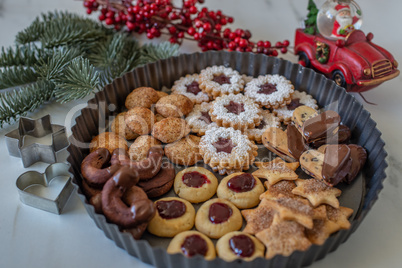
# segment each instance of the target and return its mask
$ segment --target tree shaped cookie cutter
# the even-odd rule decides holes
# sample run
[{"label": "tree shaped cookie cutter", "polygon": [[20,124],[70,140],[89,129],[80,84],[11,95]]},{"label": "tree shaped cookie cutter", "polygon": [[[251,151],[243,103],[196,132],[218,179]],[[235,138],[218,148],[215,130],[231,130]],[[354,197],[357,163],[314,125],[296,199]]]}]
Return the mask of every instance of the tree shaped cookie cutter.
[{"label": "tree shaped cookie cutter", "polygon": [[[67,147],[69,144],[66,133],[65,127],[60,125],[51,124],[50,114],[36,120],[22,116],[19,121],[19,127],[5,135],[7,147],[10,155],[21,158],[24,167],[28,167],[39,161],[49,163],[49,164],[57,162],[57,153]],[[51,134],[52,143],[49,145],[38,143],[33,143],[28,145],[24,145],[24,138],[27,136],[31,136],[37,138],[41,138],[46,136]]]}]

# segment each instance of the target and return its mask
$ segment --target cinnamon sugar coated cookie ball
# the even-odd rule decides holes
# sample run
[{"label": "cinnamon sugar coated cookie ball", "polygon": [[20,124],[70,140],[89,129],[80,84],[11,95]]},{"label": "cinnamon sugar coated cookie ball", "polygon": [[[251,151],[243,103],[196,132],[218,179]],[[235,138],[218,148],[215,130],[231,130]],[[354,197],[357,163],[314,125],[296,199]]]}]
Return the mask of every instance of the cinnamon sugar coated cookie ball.
[{"label": "cinnamon sugar coated cookie ball", "polygon": [[123,137],[112,132],[104,132],[93,138],[89,146],[90,148],[90,152],[92,152],[100,148],[104,148],[108,149],[111,154],[115,149],[120,148],[124,148],[122,149],[128,150],[128,147],[127,142]]},{"label": "cinnamon sugar coated cookie ball", "polygon": [[195,212],[193,205],[189,202],[183,199],[175,197],[167,197],[155,201],[155,205],[157,212],[153,218],[149,223],[148,230],[150,233],[160,237],[172,237],[176,235],[181,232],[189,230],[194,226]]},{"label": "cinnamon sugar coated cookie ball", "polygon": [[131,160],[138,161],[142,160],[146,158],[147,158],[148,152],[151,147],[157,146],[161,146],[161,143],[153,137],[148,135],[145,135],[138,137],[130,147],[128,152]]},{"label": "cinnamon sugar coated cookie ball", "polygon": [[179,118],[187,115],[192,111],[193,107],[193,102],[187,97],[183,95],[179,94],[172,94],[174,95],[169,95],[161,98],[156,104],[156,111],[160,114],[165,117],[177,117]]},{"label": "cinnamon sugar coated cookie ball", "polygon": [[139,135],[145,135],[150,133],[152,129],[152,127],[155,123],[155,117],[154,113],[150,110],[146,108],[140,107],[136,107],[131,109],[125,114],[125,122],[131,131]]},{"label": "cinnamon sugar coated cookie ball", "polygon": [[155,104],[159,99],[160,98],[157,91],[152,88],[148,87],[141,87],[134,89],[127,97],[125,103],[126,108],[129,109],[136,107],[138,107],[151,108],[152,104]]},{"label": "cinnamon sugar coated cookie ball", "polygon": [[164,149],[166,155],[170,161],[176,164],[188,166],[192,166],[200,160],[202,160],[202,156],[199,154],[199,150],[198,145],[200,141],[200,137],[192,135],[189,135],[176,142],[166,145]]},{"label": "cinnamon sugar coated cookie ball", "polygon": [[119,113],[114,119],[111,124],[111,131],[123,137],[128,140],[132,140],[138,137],[139,135],[131,131],[127,126],[124,120],[124,115],[125,117],[126,112],[121,112],[123,113]]},{"label": "cinnamon sugar coated cookie ball", "polygon": [[173,117],[169,117],[169,118],[164,119],[156,123],[155,124],[152,130],[152,136],[153,136],[160,141],[164,143],[171,143],[180,139],[186,136],[190,133],[190,129],[185,120],[183,119]]},{"label": "cinnamon sugar coated cookie ball", "polygon": [[170,243],[167,249],[167,253],[172,254],[181,253],[187,257],[191,257],[199,255],[203,256],[207,260],[213,260],[216,256],[215,248],[213,243],[208,237],[201,233],[197,231],[186,231],[181,233],[180,233],[173,238]]}]

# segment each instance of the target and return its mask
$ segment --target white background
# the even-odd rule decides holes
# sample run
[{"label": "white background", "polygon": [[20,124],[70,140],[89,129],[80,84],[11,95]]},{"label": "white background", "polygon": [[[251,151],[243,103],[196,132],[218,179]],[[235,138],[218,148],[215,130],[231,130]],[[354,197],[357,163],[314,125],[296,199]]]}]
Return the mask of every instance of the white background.
[{"label": "white background", "polygon": [[[13,125],[0,130],[0,166],[1,170],[0,183],[0,267],[149,267],[119,248],[96,227],[76,195],[70,199],[62,215],[55,215],[20,204],[15,181],[20,174],[29,170],[45,171],[46,164],[38,163],[28,168],[23,168],[21,160],[8,155],[4,135],[17,127]],[[402,267],[401,245],[402,237],[402,192],[400,179],[402,174],[401,126],[402,122],[402,76],[364,94],[367,99],[378,105],[363,104],[369,110],[383,134],[389,156],[387,160],[390,166],[387,171],[388,176],[384,184],[384,190],[379,194],[379,199],[361,225],[345,244],[322,260],[315,263],[310,267]],[[253,40],[269,40],[273,42],[289,39],[293,44],[294,30],[300,25],[300,21],[307,13],[307,0],[255,0],[251,1],[231,0],[206,0],[207,6],[213,10],[220,9],[235,18],[234,28],[249,29],[253,34]],[[359,2],[365,17],[362,29],[366,32],[373,32],[375,37],[373,41],[392,52],[398,62],[402,63],[402,40],[401,19],[402,1],[392,0],[385,1],[365,0]],[[33,19],[42,12],[58,9],[73,11],[84,15],[81,1],[65,0],[0,0],[0,46],[12,45],[17,32],[28,26]],[[65,120],[68,111],[84,105],[87,99],[63,105],[53,104],[46,105],[30,116],[36,119],[51,113],[54,123],[70,126],[71,122]],[[188,52],[199,51],[194,43],[186,43],[180,52]],[[289,54],[284,57],[296,63],[296,57]]]}]

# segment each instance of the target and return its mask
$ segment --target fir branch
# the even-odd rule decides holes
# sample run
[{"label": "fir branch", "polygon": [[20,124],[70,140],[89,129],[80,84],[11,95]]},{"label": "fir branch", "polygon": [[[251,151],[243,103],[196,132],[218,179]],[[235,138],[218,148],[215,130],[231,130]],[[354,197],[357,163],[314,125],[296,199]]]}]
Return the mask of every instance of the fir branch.
[{"label": "fir branch", "polygon": [[172,45],[172,44],[168,42],[164,42],[162,43],[157,45],[151,44],[144,45],[141,49],[143,60],[143,64],[156,61],[160,59],[165,59],[169,57],[176,56],[179,54],[178,50],[180,45],[176,44]]},{"label": "fir branch", "polygon": [[54,91],[57,101],[63,103],[71,101],[71,100],[80,99],[94,92],[99,86],[100,82],[100,78],[99,73],[94,66],[90,64],[89,60],[79,57],[72,60],[70,64],[66,67],[62,74],[62,78],[57,79],[56,89]]},{"label": "fir branch", "polygon": [[5,124],[9,124],[20,117],[25,115],[29,112],[32,112],[38,108],[43,104],[51,99],[53,94],[54,84],[44,81],[39,81],[35,83],[26,87],[20,89],[16,89],[11,92],[7,92],[0,94],[0,128],[2,128]]},{"label": "fir branch", "polygon": [[6,67],[2,69],[4,70],[0,70],[0,89],[3,89],[10,88],[31,83],[36,82],[38,78],[38,74],[32,69],[30,67],[26,68],[21,66],[13,66],[9,67]]},{"label": "fir branch", "polygon": [[82,55],[83,52],[75,48],[63,48],[58,50],[54,50],[53,56],[47,59],[48,60],[43,59],[39,59],[37,67],[36,65],[35,70],[40,77],[48,81],[51,81],[55,79],[59,78],[63,71],[64,67],[68,65],[72,60]]},{"label": "fir branch", "polygon": [[32,24],[23,30],[17,33],[16,38],[16,42],[19,44],[28,44],[34,42],[39,41],[40,36],[42,35],[45,28],[45,23],[41,22],[39,18],[37,18],[31,23]]},{"label": "fir branch", "polygon": [[0,67],[13,66],[32,66],[37,63],[39,58],[44,59],[50,55],[49,51],[40,49],[34,45],[27,45],[25,46],[17,46],[14,48],[11,47],[7,48],[2,47],[0,54]]}]

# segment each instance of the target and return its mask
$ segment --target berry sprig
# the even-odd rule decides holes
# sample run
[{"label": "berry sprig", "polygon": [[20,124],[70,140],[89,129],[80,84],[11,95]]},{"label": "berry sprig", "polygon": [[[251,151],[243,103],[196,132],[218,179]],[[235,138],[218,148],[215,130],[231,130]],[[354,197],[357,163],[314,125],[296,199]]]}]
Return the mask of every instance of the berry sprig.
[{"label": "berry sprig", "polygon": [[271,56],[278,56],[278,51],[285,54],[289,45],[289,41],[277,42],[273,45],[268,41],[262,41],[254,42],[250,40],[252,36],[251,32],[248,30],[237,29],[233,31],[226,25],[233,23],[234,18],[223,14],[221,10],[212,11],[205,7],[199,9],[195,6],[199,3],[202,4],[206,0],[183,0],[182,7],[175,7],[170,0],[139,0],[135,1],[123,0],[84,0],[84,5],[87,9],[88,14],[100,10],[99,20],[102,21],[107,25],[113,26],[117,30],[125,29],[131,32],[136,32],[140,34],[146,33],[147,38],[151,39],[159,37],[163,34],[170,35],[169,42],[174,43],[181,44],[184,39],[195,40],[202,51],[225,49],[231,51],[235,51],[261,53]]}]

